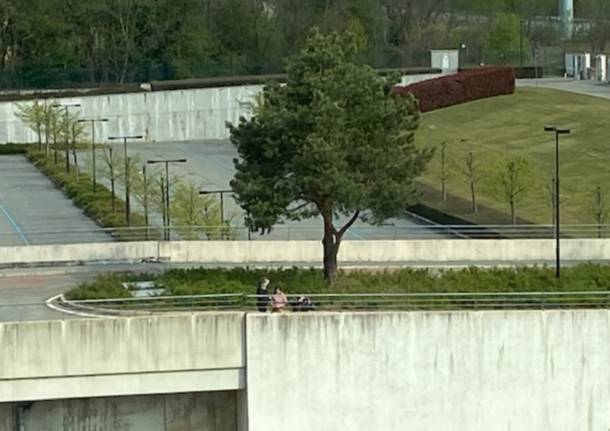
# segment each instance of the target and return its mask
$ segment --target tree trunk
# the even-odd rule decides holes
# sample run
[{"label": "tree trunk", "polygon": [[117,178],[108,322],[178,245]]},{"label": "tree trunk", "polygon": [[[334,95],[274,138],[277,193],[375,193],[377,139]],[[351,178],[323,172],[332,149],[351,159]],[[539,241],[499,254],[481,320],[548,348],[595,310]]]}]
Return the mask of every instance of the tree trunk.
[{"label": "tree trunk", "polygon": [[514,225],[516,225],[516,215],[515,206],[515,202],[511,200],[510,203],[511,222]]},{"label": "tree trunk", "polygon": [[478,208],[476,199],[475,186],[474,182],[471,182],[470,185],[471,193],[472,207],[472,211],[473,213],[477,213],[478,212]]},{"label": "tree trunk", "polygon": [[[49,150],[50,152],[49,146],[50,138],[48,114],[45,114],[45,145],[47,157],[49,154]],[[55,146],[55,141],[54,144]]]},{"label": "tree trunk", "polygon": [[149,240],[149,218],[148,203],[148,199],[149,198],[145,197],[144,202],[144,222],[146,227],[145,232],[145,236],[146,240]]},{"label": "tree trunk", "polygon": [[[38,149],[39,151],[42,150],[42,145],[41,128],[41,124],[37,122],[36,126],[37,128],[38,145]],[[48,155],[48,151],[46,155],[47,157]]]},{"label": "tree trunk", "polygon": [[322,240],[322,244],[324,247],[324,277],[328,282],[332,283],[337,277],[337,253],[339,250],[339,243],[335,243],[335,236],[331,227],[330,231],[326,226],[326,223],[324,223],[324,239]]},{"label": "tree trunk", "polygon": [[79,179],[79,169],[78,162],[77,153],[75,149],[73,149],[73,157],[75,172],[77,182]]},{"label": "tree trunk", "polygon": [[112,203],[112,209],[113,213],[116,212],[116,208],[115,187],[115,181],[113,176],[111,179],[111,185]]},{"label": "tree trunk", "polygon": [[332,210],[321,211],[324,223],[323,251],[324,275],[326,280],[332,284],[336,278],[338,268],[337,261],[337,257],[342,239],[347,230],[352,226],[359,217],[360,211],[356,211],[347,223],[342,228],[338,230],[334,228]]},{"label": "tree trunk", "polygon": [[335,243],[335,235],[332,220],[332,215],[324,215],[324,235],[322,243],[323,243],[323,252],[324,276],[327,281],[331,283],[335,280],[337,272],[337,254],[340,241]]}]

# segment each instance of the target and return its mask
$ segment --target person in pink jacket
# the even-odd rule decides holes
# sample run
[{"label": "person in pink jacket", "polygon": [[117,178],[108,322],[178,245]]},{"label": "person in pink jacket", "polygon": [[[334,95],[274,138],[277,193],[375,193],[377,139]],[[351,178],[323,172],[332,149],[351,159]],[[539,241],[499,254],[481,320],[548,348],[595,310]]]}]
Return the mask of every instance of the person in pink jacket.
[{"label": "person in pink jacket", "polygon": [[273,294],[271,299],[272,311],[275,312],[280,312],[285,308],[288,303],[287,297],[284,293],[280,288],[281,287],[276,287]]}]

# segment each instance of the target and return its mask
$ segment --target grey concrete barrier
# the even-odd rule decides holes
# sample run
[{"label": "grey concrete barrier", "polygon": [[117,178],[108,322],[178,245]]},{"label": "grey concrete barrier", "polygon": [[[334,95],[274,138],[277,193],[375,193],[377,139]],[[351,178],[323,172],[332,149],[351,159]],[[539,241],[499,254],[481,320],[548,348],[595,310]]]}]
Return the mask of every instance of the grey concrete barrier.
[{"label": "grey concrete barrier", "polygon": [[150,393],[174,392],[194,390],[235,390],[244,385],[240,370],[245,367],[243,322],[244,314],[237,312],[217,313],[175,314],[113,319],[65,320],[45,322],[20,322],[0,324],[0,402],[39,399],[57,399],[84,396],[105,396]]},{"label": "grey concrete barrier", "polygon": [[[147,241],[139,242],[0,247],[0,266],[57,264],[79,262],[134,262],[149,261],[175,263],[230,264],[301,264],[321,265],[323,253],[320,241],[189,241],[164,242]],[[420,264],[500,264],[549,262],[554,260],[555,244],[554,240],[468,240],[441,239],[435,240],[344,241],[341,246],[338,259],[341,264],[398,264],[403,263]],[[562,259],[570,261],[601,261],[610,260],[610,239],[562,239]]]},{"label": "grey concrete barrier", "polygon": [[[144,135],[146,142],[170,142],[229,138],[226,122],[238,123],[240,116],[250,116],[250,107],[255,98],[263,89],[263,85],[235,85],[223,87],[104,95],[95,95],[55,99],[59,103],[77,103],[81,105],[79,115],[88,118],[102,117],[109,118],[110,122],[97,125],[96,133],[99,142],[109,136],[123,136],[139,131]],[[34,131],[25,126],[17,116],[20,104],[27,104],[33,102],[0,102],[0,143],[12,142],[23,143],[36,141],[37,137]],[[442,76],[442,74],[423,73],[415,75],[404,75],[402,85],[410,84]]]},{"label": "grey concrete barrier", "polygon": [[5,266],[85,262],[137,262],[145,260],[159,260],[159,244],[154,241],[141,242],[70,244],[29,246],[0,247],[0,265]]},{"label": "grey concrete barrier", "polygon": [[[560,311],[421,312],[401,313],[343,313],[279,314],[273,315],[247,314],[248,411],[250,431],[275,430],[307,431],[312,430],[388,431],[409,430],[465,430],[476,431],[499,430],[607,430],[610,399],[610,312],[606,310],[568,310]],[[274,363],[272,373],[259,372]]]}]

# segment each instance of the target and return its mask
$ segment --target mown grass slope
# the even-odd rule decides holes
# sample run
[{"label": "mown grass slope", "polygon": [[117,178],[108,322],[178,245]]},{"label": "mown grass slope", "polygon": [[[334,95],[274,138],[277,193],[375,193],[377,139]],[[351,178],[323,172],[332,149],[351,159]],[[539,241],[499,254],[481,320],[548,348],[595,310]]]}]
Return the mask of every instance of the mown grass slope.
[{"label": "mown grass slope", "polygon": [[[520,157],[525,158],[531,164],[527,194],[517,209],[517,216],[532,222],[546,224],[552,222],[551,202],[547,187],[551,182],[554,174],[555,153],[554,136],[543,131],[545,124],[571,128],[572,134],[561,138],[561,179],[562,224],[591,224],[595,222],[592,209],[592,191],[598,186],[610,191],[610,100],[580,95],[549,89],[521,88],[513,95],[486,99],[424,114],[416,138],[419,145],[437,147],[443,142],[447,142],[447,161],[452,167],[452,174],[448,182],[448,192],[462,198],[470,199],[468,184],[457,174],[456,166],[464,166],[467,153],[471,150],[483,174],[479,186],[480,203],[508,214],[508,203],[490,188],[499,164],[507,160]],[[499,220],[485,220],[485,215],[471,217],[467,206],[453,207],[428,194],[423,202],[481,224],[497,222]],[[439,150],[421,182],[440,190],[440,152]],[[504,224],[510,222],[507,214]]]}]

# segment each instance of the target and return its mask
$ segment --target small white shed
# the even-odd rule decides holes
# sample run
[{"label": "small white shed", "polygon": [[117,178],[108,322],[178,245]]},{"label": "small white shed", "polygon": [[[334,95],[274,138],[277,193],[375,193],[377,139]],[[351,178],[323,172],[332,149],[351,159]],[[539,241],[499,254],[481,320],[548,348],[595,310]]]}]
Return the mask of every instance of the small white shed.
[{"label": "small white shed", "polygon": [[566,53],[565,58],[565,64],[566,74],[568,77],[572,77],[578,80],[590,78],[589,74],[591,69],[591,53]]},{"label": "small white shed", "polygon": [[458,71],[460,66],[459,61],[459,50],[431,50],[431,67],[434,68],[441,69],[445,73],[454,73]]},{"label": "small white shed", "polygon": [[603,82],[606,82],[608,77],[607,74],[607,69],[608,61],[606,55],[597,55],[595,65],[596,76],[596,80]]}]

